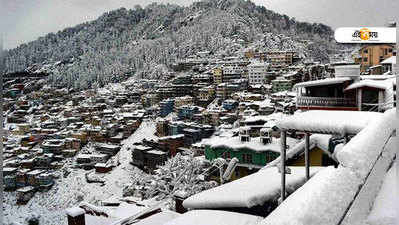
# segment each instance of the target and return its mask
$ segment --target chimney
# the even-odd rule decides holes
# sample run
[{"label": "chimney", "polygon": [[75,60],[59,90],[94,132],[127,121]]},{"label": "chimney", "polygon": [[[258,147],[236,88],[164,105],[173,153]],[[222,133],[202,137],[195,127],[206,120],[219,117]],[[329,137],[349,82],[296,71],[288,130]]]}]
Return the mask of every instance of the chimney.
[{"label": "chimney", "polygon": [[183,205],[183,201],[188,197],[186,193],[184,192],[178,192],[174,194],[175,204],[175,210],[177,213],[181,213],[182,214],[186,212],[187,212],[187,210]]},{"label": "chimney", "polygon": [[74,208],[70,208],[66,209],[66,212],[68,221],[68,225],[86,225],[85,222],[85,212],[82,208],[78,207],[72,207]]}]

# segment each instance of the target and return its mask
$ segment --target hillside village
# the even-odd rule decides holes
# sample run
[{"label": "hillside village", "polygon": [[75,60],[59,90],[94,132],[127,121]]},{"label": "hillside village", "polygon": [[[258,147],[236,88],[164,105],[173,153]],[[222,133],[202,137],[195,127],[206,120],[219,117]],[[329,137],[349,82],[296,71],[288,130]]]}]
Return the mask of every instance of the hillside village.
[{"label": "hillside village", "polygon": [[332,40],[332,29],[324,25],[303,23],[243,0],[203,0],[186,7],[152,4],[145,8],[121,9],[104,14],[99,19],[51,34],[6,52],[6,72],[3,76],[3,171],[5,224],[86,225],[269,225],[285,224],[306,225],[391,225],[395,219],[394,178],[397,145],[396,84],[399,68],[396,63],[397,49],[393,44],[339,45]]},{"label": "hillside village", "polygon": [[[336,167],[341,164],[335,153],[346,145],[361,128],[342,136],[334,132],[310,135],[309,143],[305,143],[309,133],[296,129],[282,129],[281,122],[306,112],[342,111],[368,111],[369,117],[373,118],[394,107],[396,98],[395,65],[396,50],[391,46],[375,45],[366,48],[384,48],[381,63],[375,64],[363,60],[358,64],[357,57],[365,52],[365,48],[332,56],[336,61],[325,65],[299,56],[295,51],[274,50],[266,53],[250,49],[241,56],[232,56],[225,58],[212,58],[209,52],[202,52],[175,63],[175,72],[164,74],[164,81],[144,79],[130,79],[124,82],[82,91],[48,86],[39,87],[44,75],[35,74],[33,78],[5,76],[4,125],[7,135],[4,141],[4,156],[3,169],[7,203],[19,208],[31,209],[44,194],[61,195],[60,189],[68,179],[81,175],[80,183],[108,187],[112,176],[121,171],[140,174],[120,186],[116,194],[98,195],[90,200],[77,194],[71,203],[64,206],[53,203],[60,211],[55,214],[57,219],[51,219],[54,215],[42,208],[40,218],[47,224],[66,220],[67,216],[59,207],[68,208],[80,204],[73,212],[67,211],[69,224],[79,218],[74,214],[86,214],[86,224],[109,224],[105,221],[116,221],[123,216],[107,216],[102,223],[101,214],[109,215],[104,210],[111,208],[117,212],[119,208],[136,206],[135,212],[149,210],[146,217],[160,209],[172,219],[179,215],[168,211],[183,213],[189,208],[209,208],[208,203],[203,206],[198,206],[187,199],[206,190],[242,182],[251,176],[258,176],[264,172],[278,183],[269,183],[270,192],[262,204],[267,205],[266,209],[249,207],[250,212],[265,217],[278,206],[279,175],[268,168],[278,166],[281,155],[281,143],[283,139],[287,146],[289,171],[287,180],[290,184],[288,195],[306,182],[300,174],[305,174],[304,148],[309,147],[310,177],[328,166]],[[6,217],[10,221],[24,219],[15,211],[6,209]],[[369,122],[363,120],[362,128]],[[72,186],[71,192],[79,187]],[[191,175],[186,177],[189,170]]]}]

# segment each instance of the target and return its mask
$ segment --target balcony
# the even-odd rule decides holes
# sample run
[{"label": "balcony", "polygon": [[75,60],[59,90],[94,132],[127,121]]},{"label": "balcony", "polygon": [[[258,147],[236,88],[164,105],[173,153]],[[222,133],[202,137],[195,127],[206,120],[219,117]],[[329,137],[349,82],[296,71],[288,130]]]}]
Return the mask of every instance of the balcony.
[{"label": "balcony", "polygon": [[314,97],[302,96],[298,96],[297,99],[297,107],[314,107],[319,108],[328,107],[335,108],[339,107],[348,108],[355,108],[357,107],[356,100],[354,99],[346,98],[326,97]]}]

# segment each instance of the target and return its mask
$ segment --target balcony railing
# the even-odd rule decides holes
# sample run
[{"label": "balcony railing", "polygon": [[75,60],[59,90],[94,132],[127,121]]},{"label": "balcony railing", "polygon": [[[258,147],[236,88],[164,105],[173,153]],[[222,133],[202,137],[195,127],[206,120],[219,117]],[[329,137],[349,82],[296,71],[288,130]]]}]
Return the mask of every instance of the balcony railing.
[{"label": "balcony railing", "polygon": [[316,97],[301,96],[297,97],[297,105],[298,107],[311,106],[332,107],[356,107],[356,100],[354,99],[345,98],[325,97]]}]

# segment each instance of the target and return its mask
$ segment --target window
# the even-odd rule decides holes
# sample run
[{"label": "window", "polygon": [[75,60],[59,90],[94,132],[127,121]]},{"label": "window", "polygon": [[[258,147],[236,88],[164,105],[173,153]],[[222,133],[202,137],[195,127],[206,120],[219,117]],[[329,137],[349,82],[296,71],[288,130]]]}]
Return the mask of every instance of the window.
[{"label": "window", "polygon": [[388,49],[384,49],[386,50],[384,52],[386,56],[388,53]]},{"label": "window", "polygon": [[235,176],[236,178],[240,177],[240,173],[238,169],[236,169],[235,172]]},{"label": "window", "polygon": [[367,49],[363,51],[364,54],[368,54],[368,49]]},{"label": "window", "polygon": [[363,59],[363,62],[367,62],[368,60],[367,56],[366,58],[365,56]]},{"label": "window", "polygon": [[244,154],[243,155],[243,162],[246,163],[252,163],[252,155],[247,153],[246,153]]},{"label": "window", "polygon": [[227,151],[223,153],[223,158],[228,159],[232,158],[231,157],[231,156],[230,152],[227,152]]},{"label": "window", "polygon": [[389,53],[392,53],[393,51],[393,49],[391,47],[389,50]]}]

